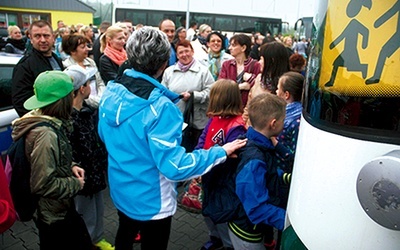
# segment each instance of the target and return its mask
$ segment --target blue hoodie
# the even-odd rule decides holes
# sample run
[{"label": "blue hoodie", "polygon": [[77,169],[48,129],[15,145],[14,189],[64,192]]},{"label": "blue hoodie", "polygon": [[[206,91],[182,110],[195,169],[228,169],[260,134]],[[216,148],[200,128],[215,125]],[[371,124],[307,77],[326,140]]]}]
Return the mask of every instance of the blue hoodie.
[{"label": "blue hoodie", "polygon": [[191,153],[185,153],[185,149],[180,146],[181,141],[183,120],[181,112],[174,103],[179,100],[178,95],[168,90],[153,78],[133,70],[126,70],[123,76],[115,81],[110,81],[100,101],[99,114],[99,135],[106,145],[109,156],[108,178],[111,196],[117,209],[132,219],[144,221],[162,219],[173,215],[176,210],[176,182],[200,176],[208,171],[214,166],[226,160],[226,153],[221,147],[217,146],[207,150],[197,150]]}]

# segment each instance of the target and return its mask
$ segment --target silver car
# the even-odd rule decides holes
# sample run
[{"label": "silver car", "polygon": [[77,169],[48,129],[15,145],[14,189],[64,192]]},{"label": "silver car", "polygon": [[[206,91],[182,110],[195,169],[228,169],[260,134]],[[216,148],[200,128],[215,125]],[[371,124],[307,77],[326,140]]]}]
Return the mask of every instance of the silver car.
[{"label": "silver car", "polygon": [[12,105],[11,98],[12,73],[15,66],[22,57],[21,55],[12,54],[4,53],[0,53],[0,149],[1,155],[4,155],[12,142],[11,135],[11,122],[15,119],[19,117]]}]

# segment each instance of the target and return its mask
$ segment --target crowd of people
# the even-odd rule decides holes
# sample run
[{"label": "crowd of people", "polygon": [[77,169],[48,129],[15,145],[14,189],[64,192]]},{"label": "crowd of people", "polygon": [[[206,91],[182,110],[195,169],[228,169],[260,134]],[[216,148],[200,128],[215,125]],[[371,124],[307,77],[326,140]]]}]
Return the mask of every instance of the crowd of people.
[{"label": "crowd of people", "polygon": [[[23,39],[18,26],[9,26],[10,37],[5,51],[25,55],[14,68],[12,80],[12,98],[14,107],[20,117],[14,122],[12,134],[14,141],[26,133],[26,154],[32,169],[31,187],[39,201],[34,221],[38,229],[41,249],[114,249],[113,245],[103,238],[103,192],[108,184],[110,194],[119,216],[119,225],[115,240],[115,249],[132,249],[132,243],[140,241],[142,249],[167,249],[172,219],[177,207],[177,184],[204,175],[203,182],[205,204],[210,205],[212,195],[219,191],[215,185],[210,185],[214,178],[225,178],[221,166],[234,165],[236,172],[234,182],[236,187],[235,194],[241,202],[237,214],[227,222],[215,223],[210,217],[204,217],[211,239],[200,249],[272,249],[279,247],[279,239],[274,238],[273,228],[282,232],[302,107],[301,101],[307,56],[307,43],[301,40],[294,45],[291,37],[273,37],[269,34],[236,34],[229,38],[205,24],[191,23],[190,28],[176,27],[172,19],[160,20],[159,30],[125,20],[114,24],[103,22],[99,28],[99,34],[95,34],[91,25],[79,24],[68,26],[59,20],[57,31],[45,20],[34,21],[27,31],[27,39]],[[53,126],[34,126],[45,121]],[[65,237],[69,239],[65,246],[59,246]]]}]

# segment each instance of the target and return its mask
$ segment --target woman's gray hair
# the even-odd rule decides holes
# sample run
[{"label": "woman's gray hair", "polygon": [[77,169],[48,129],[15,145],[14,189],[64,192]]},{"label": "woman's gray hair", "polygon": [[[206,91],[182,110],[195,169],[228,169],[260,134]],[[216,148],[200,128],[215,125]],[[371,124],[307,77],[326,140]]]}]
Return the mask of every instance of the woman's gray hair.
[{"label": "woman's gray hair", "polygon": [[140,29],[135,31],[134,31],[127,41],[126,48],[127,56],[129,61],[131,65],[135,70],[146,74],[152,76],[156,75],[157,71],[169,60],[171,44],[170,44],[166,35],[161,31],[148,27],[144,27]]}]

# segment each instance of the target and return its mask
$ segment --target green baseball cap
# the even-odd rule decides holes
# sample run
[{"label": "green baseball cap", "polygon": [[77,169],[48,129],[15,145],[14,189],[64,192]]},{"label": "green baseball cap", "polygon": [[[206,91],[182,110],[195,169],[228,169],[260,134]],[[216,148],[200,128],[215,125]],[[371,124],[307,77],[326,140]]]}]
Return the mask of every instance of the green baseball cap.
[{"label": "green baseball cap", "polygon": [[44,107],[57,101],[66,96],[73,91],[73,86],[72,79],[67,74],[60,71],[45,71],[38,75],[35,81],[33,86],[35,95],[31,97],[24,102],[24,107],[28,110],[30,110]]}]

